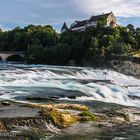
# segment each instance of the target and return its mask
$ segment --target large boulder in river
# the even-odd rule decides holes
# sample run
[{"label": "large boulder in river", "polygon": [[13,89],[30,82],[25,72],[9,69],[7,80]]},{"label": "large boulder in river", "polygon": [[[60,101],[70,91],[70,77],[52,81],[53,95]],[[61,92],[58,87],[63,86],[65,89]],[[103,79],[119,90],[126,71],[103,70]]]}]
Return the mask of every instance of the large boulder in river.
[{"label": "large boulder in river", "polygon": [[2,100],[1,105],[8,106],[12,105],[11,104],[11,102],[7,101],[3,101]]},{"label": "large boulder in river", "polygon": [[81,104],[48,104],[50,105],[46,104],[31,104],[29,105],[28,106],[28,107],[37,108],[41,108],[40,115],[43,116],[47,117],[48,119],[52,121],[53,124],[60,128],[64,128],[79,121],[95,121],[96,117],[95,115],[87,111],[90,109],[86,106]]},{"label": "large boulder in river", "polygon": [[45,116],[51,120],[54,124],[55,125],[60,128],[64,128],[67,127],[72,124],[76,123],[78,121],[78,117],[75,115],[70,114],[69,112],[56,110],[57,109],[53,109],[47,110],[49,109],[45,110],[47,109],[42,109],[40,113],[42,115],[40,116]]}]

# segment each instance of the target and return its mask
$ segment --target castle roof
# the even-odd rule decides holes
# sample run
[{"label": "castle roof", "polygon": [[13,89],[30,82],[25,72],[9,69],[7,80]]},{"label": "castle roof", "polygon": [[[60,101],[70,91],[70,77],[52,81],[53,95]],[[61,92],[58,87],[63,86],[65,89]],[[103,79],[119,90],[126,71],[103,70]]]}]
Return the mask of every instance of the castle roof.
[{"label": "castle roof", "polygon": [[112,12],[108,13],[95,16],[90,16],[92,17],[88,20],[89,22],[96,21],[97,21],[104,17],[108,17],[111,13],[112,15]]},{"label": "castle roof", "polygon": [[62,27],[62,31],[64,29],[68,29],[66,22],[65,21]]},{"label": "castle roof", "polygon": [[87,24],[88,20],[84,20],[82,21],[76,21],[76,23],[75,24],[71,26],[71,29],[76,27],[85,26],[83,25]]},{"label": "castle roof", "polygon": [[111,14],[114,14],[111,12],[109,13],[103,14],[95,16],[91,16],[88,20],[79,21],[75,21],[75,23],[71,25],[71,29],[78,27],[80,27],[86,25],[88,23],[92,22],[93,21],[97,21],[101,19],[103,17],[107,17]]}]

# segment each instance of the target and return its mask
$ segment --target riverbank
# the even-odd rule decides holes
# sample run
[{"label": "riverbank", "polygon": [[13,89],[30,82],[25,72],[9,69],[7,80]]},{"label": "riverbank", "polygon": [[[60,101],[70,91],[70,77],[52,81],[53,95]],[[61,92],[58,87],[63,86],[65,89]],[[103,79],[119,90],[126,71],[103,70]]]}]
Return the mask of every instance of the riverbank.
[{"label": "riverbank", "polygon": [[136,78],[140,79],[140,61],[136,60],[138,61],[133,61],[133,59],[131,60],[128,59],[124,60],[118,59],[106,60],[100,59],[102,60],[98,60],[94,62],[94,61],[91,63],[85,63],[84,66],[92,67],[98,69],[96,68],[101,69],[111,69],[123,74],[127,75],[128,76],[134,76]]},{"label": "riverbank", "polygon": [[138,63],[133,62],[128,60],[129,61],[121,61],[117,60],[119,61],[113,60],[115,61],[111,61],[110,63],[112,66],[114,70],[129,76],[133,76],[140,79],[140,64]]},{"label": "riverbank", "polygon": [[[0,114],[0,138],[6,139],[38,139],[42,138],[51,139],[51,140],[56,138],[63,139],[67,137],[68,135],[76,138],[78,136],[92,136],[92,138],[97,137],[103,138],[106,137],[110,138],[114,137],[122,137],[122,131],[126,134],[129,129],[134,130],[138,128],[140,123],[140,108],[122,106],[114,104],[108,104],[95,101],[91,103],[90,101],[89,105],[78,103],[79,104],[66,102],[65,103],[37,104],[29,104],[21,103],[10,101],[1,101],[0,104],[1,113]],[[115,136],[111,136],[111,132]],[[134,135],[133,133],[130,135]]]}]

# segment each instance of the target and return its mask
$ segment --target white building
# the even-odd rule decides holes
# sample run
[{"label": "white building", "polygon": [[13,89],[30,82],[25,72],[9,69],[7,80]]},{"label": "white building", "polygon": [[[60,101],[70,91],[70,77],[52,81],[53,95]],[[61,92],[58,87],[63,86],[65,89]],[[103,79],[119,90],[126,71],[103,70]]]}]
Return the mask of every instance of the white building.
[{"label": "white building", "polygon": [[[68,30],[75,31],[83,31],[88,27],[92,27],[97,25],[100,20],[104,18],[106,21],[105,26],[108,27],[114,27],[118,24],[116,24],[117,20],[113,13],[114,12],[109,12],[111,13],[101,14],[102,15],[91,16],[89,19],[81,21],[75,21],[71,26],[69,30],[66,25],[64,27],[64,24],[62,30],[64,31]],[[66,28],[66,29],[63,28],[67,27]]]}]

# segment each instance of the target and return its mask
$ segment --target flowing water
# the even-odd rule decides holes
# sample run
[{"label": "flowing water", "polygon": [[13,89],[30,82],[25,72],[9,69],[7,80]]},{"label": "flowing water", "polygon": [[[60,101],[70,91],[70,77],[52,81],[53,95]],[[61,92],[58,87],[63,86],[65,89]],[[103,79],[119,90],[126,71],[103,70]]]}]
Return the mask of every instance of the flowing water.
[{"label": "flowing water", "polygon": [[[39,96],[44,97],[57,96],[61,100],[89,101],[94,100],[112,103],[123,104],[123,105],[140,107],[139,98],[135,98],[135,100],[129,97],[130,96],[140,97],[140,80],[136,79],[133,77],[126,76],[117,72],[108,69],[102,70],[90,68],[72,67],[68,67],[40,65],[22,65],[4,64],[0,64],[0,100],[6,99],[10,99],[18,101],[24,101],[26,97],[31,96]],[[103,80],[104,82],[101,81],[97,83],[93,82],[93,80]],[[70,96],[75,96],[75,99],[67,98]],[[106,83],[104,80],[109,80],[112,82]]]},{"label": "flowing water", "polygon": [[[140,80],[133,77],[127,76],[111,70],[107,69],[102,70],[98,69],[89,68],[81,67],[70,67],[58,66],[36,65],[12,64],[0,64],[0,100],[8,99],[20,102],[27,102],[26,97],[44,97],[48,98],[53,97],[57,97],[60,102],[75,102],[91,103],[96,102],[108,104],[113,103],[127,106],[131,106],[140,107]],[[125,135],[129,135],[130,140],[135,135],[135,139],[140,138],[139,133],[140,129],[136,128],[129,131],[125,131],[125,134],[119,135],[119,136],[115,134],[109,135],[100,134],[103,139],[123,139]],[[71,139],[80,140],[82,136],[76,135],[65,135],[65,137],[61,136],[49,138],[53,140],[58,139],[58,140]],[[100,139],[99,134],[102,132],[94,132],[95,135],[88,134],[82,137],[84,139],[90,139],[88,140],[96,139]],[[92,128],[87,126],[86,130]],[[82,126],[78,127],[82,129]],[[91,130],[96,130],[95,128]],[[82,131],[86,129],[84,128]]]}]

